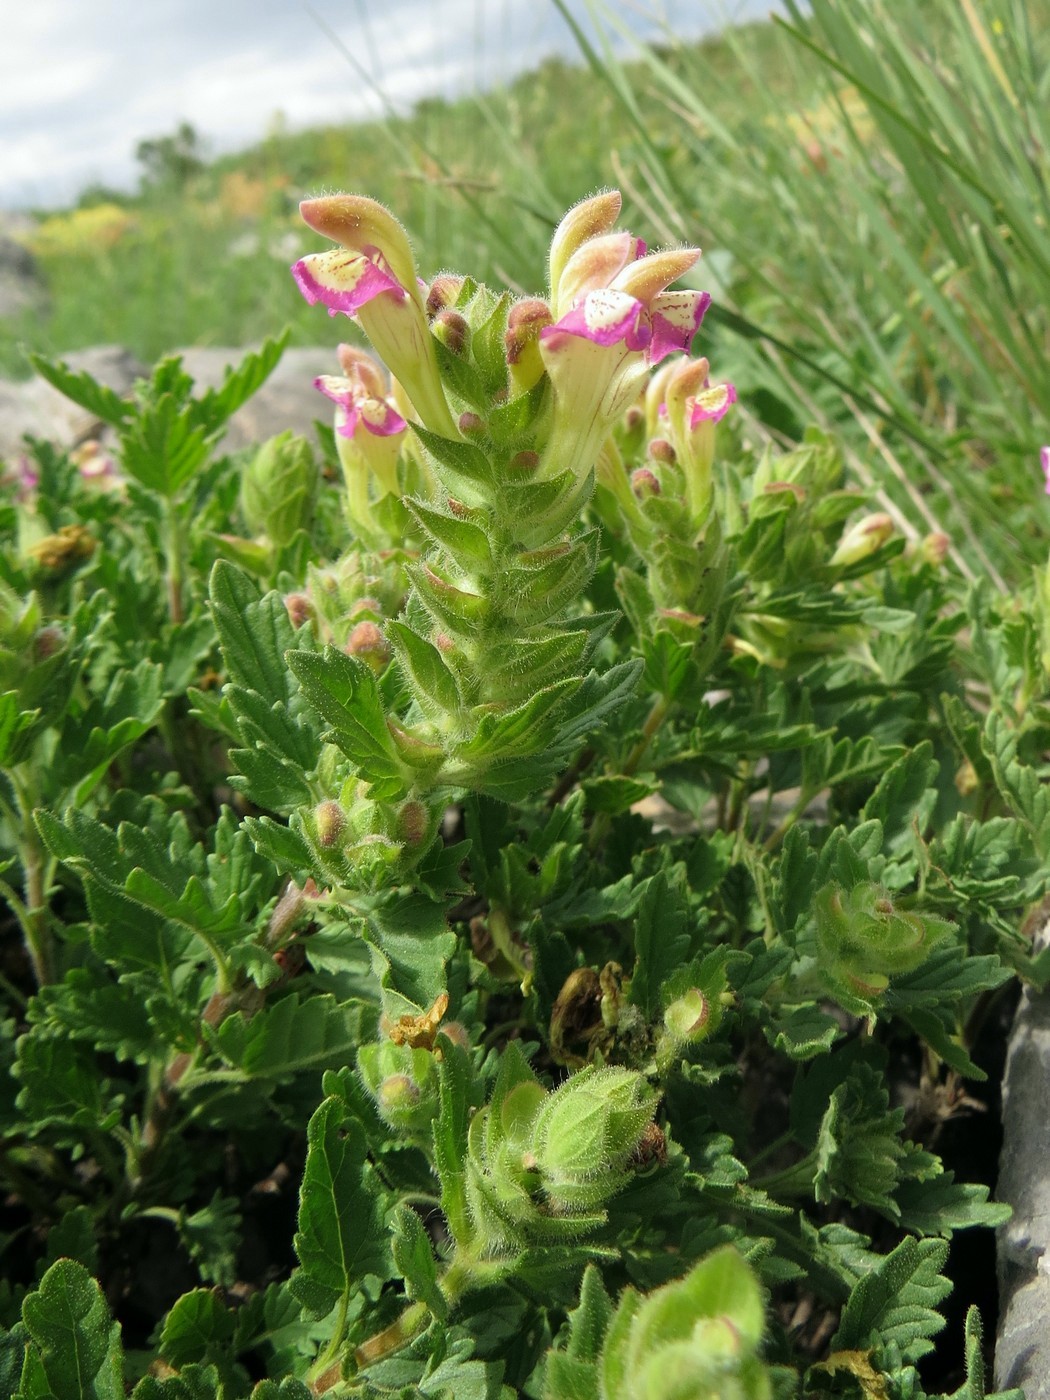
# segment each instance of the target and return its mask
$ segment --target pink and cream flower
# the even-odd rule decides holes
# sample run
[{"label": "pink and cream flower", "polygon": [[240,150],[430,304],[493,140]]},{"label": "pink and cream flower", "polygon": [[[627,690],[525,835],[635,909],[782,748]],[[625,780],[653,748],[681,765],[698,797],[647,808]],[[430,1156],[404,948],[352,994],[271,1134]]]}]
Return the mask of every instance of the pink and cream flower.
[{"label": "pink and cream flower", "polygon": [[443,390],[413,255],[404,228],[383,206],[363,196],[341,195],[303,201],[299,209],[306,224],[341,246],[324,252],[308,255],[294,264],[291,271],[302,294],[310,304],[322,303],[331,315],[344,314],[357,319],[378,354],[402,385],[422,425],[448,438],[458,436]]},{"label": "pink and cream flower", "polygon": [[399,494],[398,463],[407,423],[389,396],[390,389],[384,371],[370,356],[354,347],[344,344],[338,348],[343,375],[323,375],[314,380],[315,387],[335,404],[335,439],[347,492],[347,510],[358,533],[367,538],[371,525],[371,482],[375,480],[378,495]]},{"label": "pink and cream flower", "polygon": [[712,468],[714,456],[715,424],[720,421],[737,398],[735,387],[730,382],[711,385],[707,358],[681,360],[672,367],[663,383],[663,399],[660,415],[685,479],[687,499],[691,515],[699,527],[706,521],[712,501]]},{"label": "pink and cream flower", "polygon": [[[694,248],[647,253],[640,239],[608,232],[609,196],[599,196],[593,219],[587,216],[588,201],[569,212],[554,239],[560,256],[551,258],[552,281],[551,300],[557,319],[539,333],[539,347],[554,393],[551,433],[544,454],[544,468],[550,475],[568,469],[580,477],[590,471],[614,422],[639,398],[650,370],[670,353],[688,349],[711,300],[709,293],[689,290],[667,291],[670,284],[690,270],[701,254]],[[563,226],[574,222],[577,228],[597,227],[598,231],[569,247]]]}]

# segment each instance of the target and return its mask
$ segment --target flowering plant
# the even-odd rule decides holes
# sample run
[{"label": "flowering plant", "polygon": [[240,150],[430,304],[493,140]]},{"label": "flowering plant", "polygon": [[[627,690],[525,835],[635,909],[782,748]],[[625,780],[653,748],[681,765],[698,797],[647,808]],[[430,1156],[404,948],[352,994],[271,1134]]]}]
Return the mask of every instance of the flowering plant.
[{"label": "flowering plant", "polygon": [[[14,1086],[2,1101],[7,1278],[0,1296],[1,1386],[21,1400],[307,1400],[312,1396],[485,1398],[921,1396],[951,1282],[943,1272],[954,1232],[999,1223],[1008,1213],[936,1151],[940,1127],[973,1107],[997,990],[1015,975],[1040,983],[1050,969],[1018,927],[1045,892],[1050,823],[1035,766],[1047,743],[1047,586],[1018,608],[960,588],[940,542],[912,543],[848,483],[835,444],[815,434],[784,453],[759,439],[738,392],[693,351],[710,297],[675,284],[697,264],[696,248],[653,251],[617,227],[620,196],[605,192],[570,209],[553,235],[545,296],[516,300],[449,272],[422,283],[407,234],[388,211],[358,195],[307,200],[303,218],[332,244],[292,269],[305,298],[357,323],[376,354],[344,343],[317,386],[334,411],[318,447],[284,434],[236,458],[221,452],[223,425],[278,360],[271,343],[202,396],[172,359],[125,400],[57,363],[37,367],[105,424],[117,490],[101,491],[44,443],[0,520],[0,879],[9,910],[4,1047]],[[948,1344],[962,1350],[968,1397],[984,1394],[977,1309]],[[907,1097],[890,1091],[901,1066],[914,1077]]]}]

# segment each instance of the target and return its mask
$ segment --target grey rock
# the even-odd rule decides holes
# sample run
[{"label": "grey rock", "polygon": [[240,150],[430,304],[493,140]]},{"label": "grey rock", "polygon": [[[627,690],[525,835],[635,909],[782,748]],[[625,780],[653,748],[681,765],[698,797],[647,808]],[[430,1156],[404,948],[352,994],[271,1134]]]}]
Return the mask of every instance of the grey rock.
[{"label": "grey rock", "polygon": [[[10,459],[22,451],[22,438],[26,434],[53,442],[67,449],[98,434],[100,425],[92,415],[63,396],[40,376],[23,382],[0,381],[0,460]],[[136,379],[146,372],[145,367],[125,349],[117,346],[102,346],[62,356],[72,369],[86,371],[119,394],[127,394]]]},{"label": "grey rock", "polygon": [[29,250],[19,242],[0,231],[0,319],[11,317],[30,309],[42,309],[47,299],[46,288],[35,259]]},{"label": "grey rock", "polygon": [[[287,349],[277,367],[256,395],[233,416],[223,443],[224,451],[235,451],[286,430],[312,438],[312,423],[316,418],[326,423],[331,419],[331,406],[313,386],[313,380],[320,374],[336,374],[340,372],[335,349],[327,347],[295,347]],[[175,352],[183,356],[184,369],[197,381],[198,389],[219,387],[228,366],[236,366],[245,355],[242,349],[208,347],[187,349]]]},{"label": "grey rock", "polygon": [[[1010,1038],[1003,1088],[1003,1145],[997,1195],[1013,1207],[1013,1218],[999,1231],[998,1252],[1000,1318],[994,1367],[996,1388],[1022,1387],[1028,1400],[1050,1400],[1050,993],[1024,989]],[[1050,930],[1049,923],[1035,941],[1045,946]]]},{"label": "grey rock", "polygon": [[[274,372],[255,396],[232,418],[222,447],[233,452],[288,429],[311,437],[313,420],[329,421],[332,407],[312,386],[316,375],[340,372],[334,347],[288,348]],[[92,437],[105,437],[93,416],[61,395],[40,376],[23,382],[0,381],[0,461],[12,459],[23,450],[22,437],[27,434],[70,448]],[[148,369],[124,348],[109,346],[71,353],[63,357],[72,369],[85,370],[121,395],[128,393],[137,379],[148,373]],[[198,391],[220,386],[228,366],[236,366],[244,356],[243,350],[228,348],[191,348],[180,351],[186,371],[195,379]]]}]

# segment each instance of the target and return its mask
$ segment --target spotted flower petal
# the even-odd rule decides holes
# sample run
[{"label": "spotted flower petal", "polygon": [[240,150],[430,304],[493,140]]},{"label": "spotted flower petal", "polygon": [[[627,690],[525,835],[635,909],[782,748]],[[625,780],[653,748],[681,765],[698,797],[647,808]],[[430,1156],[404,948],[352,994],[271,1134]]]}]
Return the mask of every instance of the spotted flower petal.
[{"label": "spotted flower petal", "polygon": [[339,248],[322,253],[307,255],[292,266],[292,273],[301,292],[309,304],[321,303],[328,308],[330,316],[340,313],[353,316],[380,294],[392,294],[400,300],[407,296],[405,289],[383,265],[380,256],[369,257]]},{"label": "spotted flower petal", "polygon": [[642,351],[648,347],[652,334],[648,316],[642,303],[623,292],[601,289],[589,293],[553,325],[540,331],[540,339],[554,349],[563,337],[580,337],[600,346],[607,347],[622,342],[629,351]]},{"label": "spotted flower petal", "polygon": [[706,292],[684,290],[662,293],[654,297],[650,310],[652,330],[652,339],[649,349],[650,364],[657,364],[669,354],[683,351],[688,353],[692,340],[696,334],[711,303],[711,294]]},{"label": "spotted flower petal", "polygon": [[314,379],[314,386],[337,405],[336,432],[345,437],[353,437],[359,424],[376,436],[389,436],[403,431],[407,425],[405,419],[385,400],[370,395],[351,379],[338,376],[324,375]]},{"label": "spotted flower petal", "polygon": [[689,429],[695,429],[703,422],[718,422],[723,418],[731,405],[736,402],[737,396],[734,384],[728,382],[703,388],[687,405],[689,413]]}]

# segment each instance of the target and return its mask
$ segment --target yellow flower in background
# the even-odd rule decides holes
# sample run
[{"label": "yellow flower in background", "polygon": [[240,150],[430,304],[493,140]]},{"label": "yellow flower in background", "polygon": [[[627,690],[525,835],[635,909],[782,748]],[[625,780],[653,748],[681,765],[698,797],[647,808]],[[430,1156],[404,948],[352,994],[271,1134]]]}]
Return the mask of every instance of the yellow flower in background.
[{"label": "yellow flower in background", "polygon": [[102,252],[112,250],[138,223],[129,211],[113,203],[105,203],[54,215],[42,221],[25,239],[32,252],[44,258],[89,252]]}]

